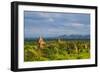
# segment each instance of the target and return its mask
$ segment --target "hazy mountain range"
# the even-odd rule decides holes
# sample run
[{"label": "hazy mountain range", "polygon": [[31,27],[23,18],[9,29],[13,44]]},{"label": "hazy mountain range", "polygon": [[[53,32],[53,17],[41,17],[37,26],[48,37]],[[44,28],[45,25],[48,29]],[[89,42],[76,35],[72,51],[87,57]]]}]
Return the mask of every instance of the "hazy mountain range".
[{"label": "hazy mountain range", "polygon": [[60,35],[62,36],[58,36],[58,38],[67,39],[90,39],[90,35]]},{"label": "hazy mountain range", "polygon": [[[60,38],[61,39],[90,39],[90,35],[58,35],[60,36],[48,37],[42,37],[45,39],[56,39]],[[33,38],[24,38],[27,39],[38,39],[40,37],[35,37]]]}]

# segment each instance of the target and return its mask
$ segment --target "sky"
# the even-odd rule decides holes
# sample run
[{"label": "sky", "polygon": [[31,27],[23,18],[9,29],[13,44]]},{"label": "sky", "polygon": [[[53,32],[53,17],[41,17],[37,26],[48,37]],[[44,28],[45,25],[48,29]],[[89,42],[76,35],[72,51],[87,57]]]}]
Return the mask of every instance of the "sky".
[{"label": "sky", "polygon": [[24,11],[24,37],[27,38],[33,38],[41,36],[46,37],[55,37],[63,35],[89,35],[90,33],[90,14],[76,13],[65,13],[55,12],[57,13],[51,12],[42,12],[28,11]]}]

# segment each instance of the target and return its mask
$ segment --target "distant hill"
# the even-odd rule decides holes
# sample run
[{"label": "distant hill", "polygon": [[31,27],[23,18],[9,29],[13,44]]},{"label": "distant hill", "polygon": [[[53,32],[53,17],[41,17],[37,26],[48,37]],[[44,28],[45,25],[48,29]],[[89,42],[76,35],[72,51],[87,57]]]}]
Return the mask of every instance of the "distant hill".
[{"label": "distant hill", "polygon": [[58,38],[67,39],[90,39],[90,35],[62,35],[58,36]]},{"label": "distant hill", "polygon": [[[46,40],[51,40],[60,38],[61,39],[90,39],[90,35],[58,35],[60,36],[48,37],[42,37]],[[38,40],[39,38],[40,37],[35,37],[33,38],[24,38],[24,40],[30,40],[28,41],[33,40]]]}]

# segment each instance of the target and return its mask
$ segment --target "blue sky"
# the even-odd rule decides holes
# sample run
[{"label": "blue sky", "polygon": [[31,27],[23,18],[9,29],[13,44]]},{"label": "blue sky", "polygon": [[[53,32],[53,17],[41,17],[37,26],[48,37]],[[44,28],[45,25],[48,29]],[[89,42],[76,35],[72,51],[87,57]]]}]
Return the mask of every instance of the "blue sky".
[{"label": "blue sky", "polygon": [[41,36],[46,37],[53,37],[63,35],[73,35],[71,34],[78,35],[86,35],[90,34],[90,14],[74,13],[58,13],[44,12],[40,12],[28,11],[24,11],[24,34],[25,38],[32,38]]}]

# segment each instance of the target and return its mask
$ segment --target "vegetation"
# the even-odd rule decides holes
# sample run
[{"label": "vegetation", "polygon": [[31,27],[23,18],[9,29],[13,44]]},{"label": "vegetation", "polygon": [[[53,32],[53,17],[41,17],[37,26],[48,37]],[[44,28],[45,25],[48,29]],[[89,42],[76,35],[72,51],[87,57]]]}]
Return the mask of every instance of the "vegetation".
[{"label": "vegetation", "polygon": [[57,40],[45,40],[46,44],[44,48],[40,49],[42,48],[39,48],[39,46],[36,40],[25,40],[24,43],[24,60],[25,62],[32,61],[43,61],[58,60],[70,60],[74,59],[72,60],[79,59],[86,59],[90,58],[90,41],[88,40],[59,40],[61,41]]}]

